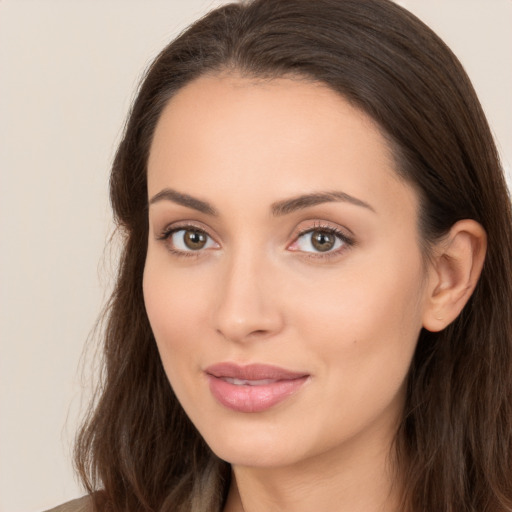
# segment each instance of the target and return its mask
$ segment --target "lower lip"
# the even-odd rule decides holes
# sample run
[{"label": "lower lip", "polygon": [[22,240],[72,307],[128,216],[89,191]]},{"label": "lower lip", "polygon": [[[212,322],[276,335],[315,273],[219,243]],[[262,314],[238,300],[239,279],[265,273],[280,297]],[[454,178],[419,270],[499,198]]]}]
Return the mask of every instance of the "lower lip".
[{"label": "lower lip", "polygon": [[282,402],[299,390],[309,377],[307,376],[302,377],[295,379],[281,380],[268,384],[254,386],[246,385],[238,385],[232,384],[220,378],[208,375],[209,384],[210,390],[216,400],[222,405],[230,409],[238,412],[253,413],[265,411]]}]

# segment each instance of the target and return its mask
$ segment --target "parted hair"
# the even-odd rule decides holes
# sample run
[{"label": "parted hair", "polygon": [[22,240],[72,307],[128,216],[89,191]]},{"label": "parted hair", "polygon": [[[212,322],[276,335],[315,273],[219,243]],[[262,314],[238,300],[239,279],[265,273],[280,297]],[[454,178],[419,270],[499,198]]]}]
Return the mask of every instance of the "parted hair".
[{"label": "parted hair", "polygon": [[115,288],[106,309],[106,325],[103,335],[103,370],[97,393],[77,438],[74,462],[98,510],[113,512],[222,511],[230,480],[230,466],[212,453],[183,411],[165,375],[145,309],[142,288],[148,233],[147,160],[155,128],[164,107],[177,91],[201,75],[231,72],[244,76],[269,79],[290,76],[326,84],[376,121],[393,152],[396,172],[417,191],[420,199],[419,234],[425,252],[460,219],[475,219],[487,232],[488,249],[482,274],[473,295],[457,319],[441,332],[421,331],[408,377],[406,403],[393,447],[398,473],[404,484],[402,512],[503,512],[512,510],[512,224],[510,201],[495,144],[479,101],[461,64],[445,44],[420,20],[389,0],[255,0],[225,5],[204,16],[166,46],[146,71],[130,113],[111,170],[110,197],[119,234],[123,242]]}]

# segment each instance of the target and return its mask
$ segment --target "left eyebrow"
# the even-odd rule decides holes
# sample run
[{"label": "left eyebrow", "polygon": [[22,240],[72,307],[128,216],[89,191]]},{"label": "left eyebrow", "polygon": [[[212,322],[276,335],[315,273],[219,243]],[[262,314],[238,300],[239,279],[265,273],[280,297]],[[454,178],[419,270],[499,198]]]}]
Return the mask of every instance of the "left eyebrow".
[{"label": "left eyebrow", "polygon": [[328,191],[326,192],[318,192],[299,196],[289,199],[276,202],[271,205],[271,209],[273,216],[280,216],[289,214],[296,211],[320,204],[331,202],[345,202],[368,209],[373,212],[376,213],[373,207],[369,204],[359,199],[340,191]]}]

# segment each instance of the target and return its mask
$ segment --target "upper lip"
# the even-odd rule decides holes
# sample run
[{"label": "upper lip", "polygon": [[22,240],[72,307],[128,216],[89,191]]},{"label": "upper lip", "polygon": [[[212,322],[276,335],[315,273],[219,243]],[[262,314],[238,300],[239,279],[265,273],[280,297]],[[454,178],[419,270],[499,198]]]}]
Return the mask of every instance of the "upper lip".
[{"label": "upper lip", "polygon": [[292,380],[308,376],[307,373],[288,370],[277,366],[265,364],[257,364],[241,365],[229,362],[224,362],[209,366],[205,370],[206,373],[217,378],[232,378],[244,380]]}]

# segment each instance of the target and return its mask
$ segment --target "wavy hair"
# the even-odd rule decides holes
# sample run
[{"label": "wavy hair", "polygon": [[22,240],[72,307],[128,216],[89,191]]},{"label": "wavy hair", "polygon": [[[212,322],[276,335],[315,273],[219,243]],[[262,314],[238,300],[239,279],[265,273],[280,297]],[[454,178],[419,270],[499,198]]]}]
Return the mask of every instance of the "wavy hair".
[{"label": "wavy hair", "polygon": [[420,199],[420,232],[425,251],[460,219],[474,219],[484,227],[488,238],[488,250],[482,274],[473,295],[458,318],[440,333],[421,332],[409,374],[405,408],[394,446],[400,471],[405,477],[403,512],[503,512],[512,510],[512,219],[510,203],[496,147],[479,101],[462,66],[445,44],[423,22],[389,0],[255,0],[221,6],[192,25],[159,54],[145,75],[133,105],[111,170],[110,195],[115,218],[124,242],[115,289],[109,303],[104,338],[104,370],[97,397],[78,436],[75,451],[76,467],[98,510],[115,512],[166,511],[221,511],[229,484],[231,467],[212,453],[183,411],[166,378],[145,310],[141,286],[148,239],[146,165],[153,132],[165,105],[178,90],[203,74],[235,71],[243,76],[268,78],[296,76],[328,85],[377,122],[393,150],[397,173],[417,189]]}]

